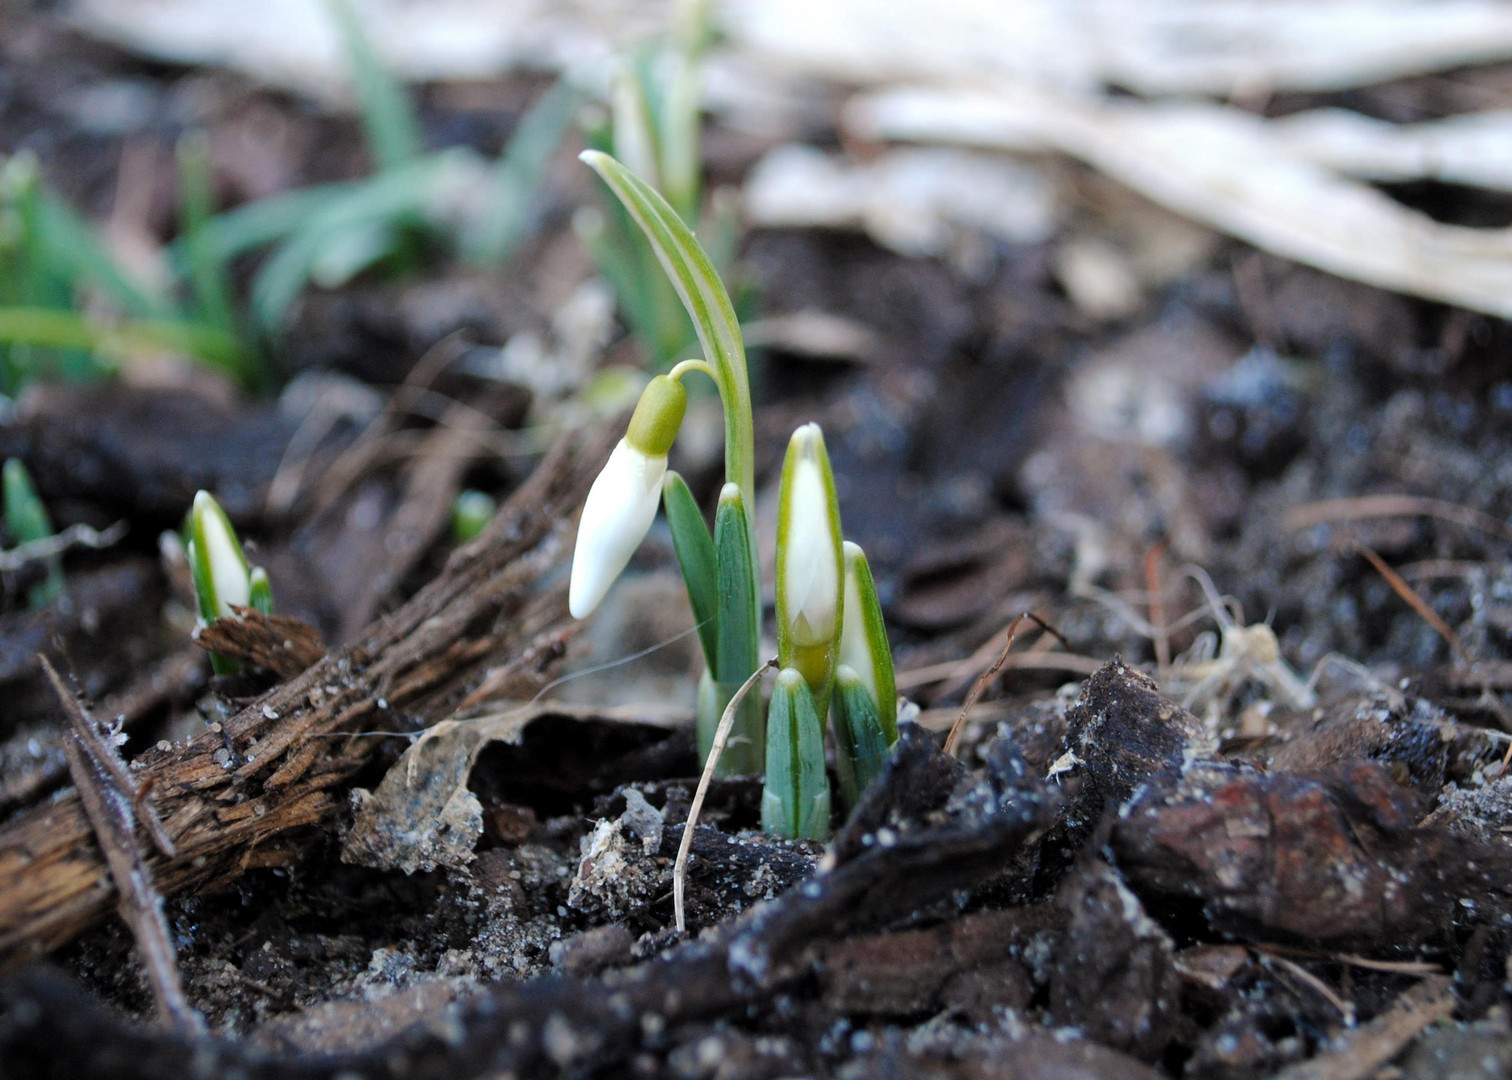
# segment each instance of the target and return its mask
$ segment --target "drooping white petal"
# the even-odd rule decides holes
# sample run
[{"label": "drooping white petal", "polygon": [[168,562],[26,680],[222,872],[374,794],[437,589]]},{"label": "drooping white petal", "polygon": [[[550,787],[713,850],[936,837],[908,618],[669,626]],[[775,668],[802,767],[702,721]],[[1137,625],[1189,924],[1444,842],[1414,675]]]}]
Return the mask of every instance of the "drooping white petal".
[{"label": "drooping white petal", "polygon": [[[816,452],[806,445],[795,460],[788,493],[787,532],[781,578],[783,583],[786,614],[795,645],[814,645],[830,640],[835,632],[840,586],[835,555],[836,544],[827,489]],[[794,437],[819,439],[817,428],[811,436],[802,428]]]},{"label": "drooping white petal", "polygon": [[232,606],[249,606],[250,586],[247,566],[238,543],[224,515],[214,503],[212,497],[202,491],[196,495],[193,512],[198,519],[216,597],[218,616],[232,615]]},{"label": "drooping white petal", "polygon": [[666,457],[645,455],[621,439],[587,495],[579,525],[569,587],[569,611],[574,618],[583,619],[596,608],[644,538],[656,514],[667,464]]}]

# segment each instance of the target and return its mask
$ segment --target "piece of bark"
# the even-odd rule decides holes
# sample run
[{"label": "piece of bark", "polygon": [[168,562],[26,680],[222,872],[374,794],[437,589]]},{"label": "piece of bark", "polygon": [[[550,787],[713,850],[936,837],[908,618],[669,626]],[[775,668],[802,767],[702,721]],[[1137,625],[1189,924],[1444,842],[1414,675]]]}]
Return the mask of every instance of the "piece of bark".
[{"label": "piece of bark", "polygon": [[263,613],[253,608],[233,606],[233,615],[219,618],[194,632],[194,641],[204,649],[264,669],[283,679],[290,679],[306,670],[325,656],[325,647],[316,628],[294,616]]},{"label": "piece of bark", "polygon": [[1066,786],[1070,793],[1062,816],[1043,843],[1041,875],[1048,883],[1075,860],[1101,819],[1126,803],[1138,788],[1158,777],[1178,776],[1189,759],[1208,750],[1208,738],[1200,719],[1163,696],[1154,680],[1115,657],[1086,681],[1074,707],[1068,712],[1066,737],[1060,751],[1073,766],[1066,776]]},{"label": "piece of bark", "polygon": [[[575,439],[559,444],[477,539],[453,555],[437,578],[398,610],[376,621],[353,643],[255,700],[220,725],[179,747],[149,749],[137,762],[143,783],[151,780],[166,828],[179,850],[176,859],[151,859],[157,886],[166,895],[231,880],[253,866],[285,864],[298,848],[292,830],[326,823],[346,804],[345,785],[378,748],[377,738],[341,738],[342,731],[407,730],[444,717],[491,661],[508,654],[527,683],[560,652],[563,603],[557,592],[540,594],[535,583],[564,557],[564,523],[571,520],[609,447],[602,438],[586,452]],[[109,876],[76,793],[19,816],[0,832],[0,968],[55,948],[98,921],[113,904]]]},{"label": "piece of bark", "polygon": [[1120,868],[1139,895],[1197,899],[1211,925],[1222,931],[1277,940],[1372,950],[1385,940],[1402,949],[1445,941],[1458,917],[1487,922],[1508,907],[1507,881],[1512,880],[1512,859],[1504,850],[1434,827],[1416,827],[1416,794],[1398,787],[1380,764],[1361,761],[1340,765],[1328,778],[1264,773],[1247,764],[1206,762],[1152,784],[1114,823],[1110,843]]},{"label": "piece of bark", "polygon": [[135,835],[138,814],[161,852],[170,858],[176,853],[151,804],[143,800],[147,793],[136,787],[114,745],[108,741],[44,655],[41,664],[69,719],[69,737],[64,741],[68,765],[87,816],[105,858],[119,898],[118,909],[132,933],[142,957],[156,1005],[159,1021],[165,1028],[186,1035],[203,1031],[203,1022],[184,996],[174,945],[160,896]]}]

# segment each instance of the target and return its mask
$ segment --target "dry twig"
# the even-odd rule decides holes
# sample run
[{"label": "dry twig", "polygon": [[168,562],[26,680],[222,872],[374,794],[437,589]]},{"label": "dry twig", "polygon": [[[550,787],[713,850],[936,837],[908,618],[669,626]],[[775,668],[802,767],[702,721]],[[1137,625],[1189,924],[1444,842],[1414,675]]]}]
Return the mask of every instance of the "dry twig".
[{"label": "dry twig", "polygon": [[1423,600],[1421,596],[1374,551],[1357,538],[1351,537],[1351,545],[1369,561],[1396,593],[1448,643],[1460,662],[1468,662],[1468,653],[1462,641],[1454,630]]},{"label": "dry twig", "polygon": [[1321,500],[1292,507],[1285,513],[1284,524],[1294,530],[1335,521],[1368,518],[1426,516],[1450,522],[1512,542],[1512,529],[1499,520],[1474,509],[1436,499],[1402,494],[1383,494],[1370,496]]},{"label": "dry twig", "polygon": [[203,1022],[184,996],[171,934],[163,911],[162,898],[153,885],[153,876],[135,836],[135,825],[139,817],[160,852],[171,859],[176,852],[144,790],[137,788],[113,744],[107,740],[44,654],[40,663],[69,719],[70,737],[65,742],[65,753],[86,814],[109,868],[119,899],[118,908],[140,949],[162,1026],[185,1036],[203,1031]]},{"label": "dry twig", "polygon": [[1338,1048],[1325,1052],[1310,1060],[1293,1065],[1278,1073],[1276,1080],[1363,1080],[1388,1062],[1431,1024],[1450,1015],[1455,1005],[1451,979],[1446,976],[1431,976],[1404,992],[1389,1010],[1343,1037]]}]

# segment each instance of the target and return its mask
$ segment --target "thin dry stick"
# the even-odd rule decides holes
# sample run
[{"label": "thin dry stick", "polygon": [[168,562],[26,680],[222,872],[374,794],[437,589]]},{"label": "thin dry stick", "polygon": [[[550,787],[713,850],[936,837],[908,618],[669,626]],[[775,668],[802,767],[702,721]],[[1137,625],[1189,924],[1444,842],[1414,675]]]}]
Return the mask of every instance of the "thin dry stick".
[{"label": "thin dry stick", "polygon": [[133,832],[139,816],[165,856],[173,857],[174,847],[149,803],[144,801],[114,746],[104,738],[79,701],[72,695],[46,656],[39,657],[43,668],[70,720],[71,738],[65,739],[65,754],[84,808],[106,860],[119,897],[119,908],[141,951],[160,1020],[164,1027],[185,1035],[203,1032],[203,1022],[184,996],[175,953],[160,894],[153,885],[151,870]]},{"label": "thin dry stick", "polygon": [[1263,948],[1255,949],[1265,960],[1282,967],[1321,996],[1340,1013],[1347,1026],[1353,1026],[1355,1021],[1355,1010],[1353,1005],[1343,999],[1323,980],[1292,960]]},{"label": "thin dry stick", "polygon": [[679,933],[685,932],[685,887],[686,869],[696,822],[717,764],[728,739],[737,708],[749,691],[755,687],[766,672],[777,666],[777,658],[772,658],[754,672],[732,697],[725,709],[718,724],[706,764],[689,810],[673,871],[675,922]]},{"label": "thin dry stick", "polygon": [[1468,653],[1462,641],[1452,628],[1422,599],[1420,595],[1375,552],[1356,537],[1350,537],[1351,543],[1373,566],[1400,597],[1444,639],[1462,662],[1468,662]]},{"label": "thin dry stick", "polygon": [[950,731],[944,745],[944,752],[953,756],[965,721],[969,712],[989,684],[1003,668],[1014,642],[1019,624],[1030,614],[1026,612],[1016,617],[1008,627],[1006,643],[996,661],[977,678],[967,695],[960,714]]},{"label": "thin dry stick", "polygon": [[1150,622],[1154,631],[1153,638],[1158,673],[1163,683],[1171,664],[1169,628],[1166,623],[1166,613],[1161,579],[1162,557],[1166,546],[1164,540],[1151,548],[1145,557],[1145,572]]},{"label": "thin dry stick", "polygon": [[1288,528],[1299,529],[1332,521],[1380,517],[1427,516],[1447,521],[1507,540],[1512,540],[1512,528],[1495,518],[1476,510],[1437,499],[1400,494],[1384,494],[1371,496],[1322,500],[1292,507],[1285,513],[1284,522]]},{"label": "thin dry stick", "polygon": [[76,524],[55,535],[22,544],[0,553],[0,572],[14,572],[33,562],[53,557],[61,554],[73,547],[103,548],[113,545],[125,535],[128,529],[128,522],[120,521],[102,531],[96,530],[84,524]]}]

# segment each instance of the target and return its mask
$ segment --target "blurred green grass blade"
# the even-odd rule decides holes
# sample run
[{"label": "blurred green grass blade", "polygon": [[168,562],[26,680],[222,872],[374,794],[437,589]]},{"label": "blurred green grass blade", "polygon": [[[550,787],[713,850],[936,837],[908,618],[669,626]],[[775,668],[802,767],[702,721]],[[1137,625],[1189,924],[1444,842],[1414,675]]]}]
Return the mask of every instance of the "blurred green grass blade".
[{"label": "blurred green grass blade", "polygon": [[668,471],[663,484],[663,503],[673,540],[674,548],[688,593],[707,667],[713,672],[717,661],[718,619],[718,587],[714,541],[692,494],[684,479],[676,471]]},{"label": "blurred green grass blade", "polygon": [[[9,458],[3,464],[3,507],[6,530],[12,546],[44,540],[55,534],[50,516],[36,491],[28,471],[18,458]],[[54,555],[46,560],[46,578],[28,589],[28,606],[34,610],[43,608],[58,598],[65,589],[60,557]]]},{"label": "blurred green grass blade", "polygon": [[647,68],[647,57],[643,53],[619,67],[614,76],[611,92],[613,155],[629,171],[654,189],[660,188],[659,153],[653,100],[657,87]]},{"label": "blurred green grass blade", "polygon": [[354,222],[350,227],[334,231],[329,237],[327,242],[316,254],[310,265],[310,278],[312,283],[323,289],[339,288],[398,248],[401,241],[398,229],[387,221]]},{"label": "blurred green grass blade", "polygon": [[559,80],[523,115],[494,169],[490,195],[475,227],[460,237],[463,256],[475,264],[497,264],[507,259],[533,230],[531,215],[535,198],[545,173],[572,120],[578,104],[578,94],[566,80]]},{"label": "blurred green grass blade", "polygon": [[46,539],[54,534],[53,525],[44,505],[37,493],[28,471],[22,461],[17,458],[9,458],[3,464],[4,518],[11,547]]},{"label": "blurred green grass blade", "polygon": [[203,132],[191,132],[181,138],[177,147],[180,190],[180,227],[189,283],[200,320],[234,334],[235,324],[225,263],[207,243],[206,229],[213,218],[213,177],[208,139]]},{"label": "blurred green grass blade", "polygon": [[206,224],[204,241],[208,254],[215,259],[226,260],[282,239],[327,207],[347,199],[362,187],[362,182],[341,182],[288,192],[266,198],[220,214]]},{"label": "blurred green grass blade", "polygon": [[327,0],[340,31],[366,136],[375,164],[380,171],[392,169],[413,160],[420,154],[422,143],[419,129],[406,89],[382,63],[348,0]]},{"label": "blurred green grass blade", "polygon": [[[388,236],[397,237],[406,229],[421,225],[435,194],[462,159],[455,154],[435,154],[350,186],[341,198],[324,201],[291,230],[284,242],[268,258],[253,280],[249,304],[256,326],[270,337],[278,332],[291,305],[317,271],[329,282],[337,275],[337,261],[343,262],[348,276],[355,270],[354,253],[357,247],[365,248],[365,266],[382,253],[373,249],[374,230],[387,230]],[[326,253],[333,248],[346,248],[339,259]]]},{"label": "blurred green grass blade", "polygon": [[86,281],[98,289],[127,315],[164,317],[171,313],[166,300],[155,297],[136,283],[102,245],[84,219],[58,197],[44,190],[38,190],[35,227],[41,265],[62,281]]},{"label": "blurred green grass blade", "polygon": [[234,308],[227,259],[218,254],[211,242],[209,230],[213,221],[213,176],[208,138],[201,132],[191,132],[181,139],[177,149],[180,183],[181,240],[179,250],[194,303],[195,321],[222,334],[225,340],[239,343],[234,355],[225,355],[223,366],[245,390],[257,390],[267,381],[267,372],[247,344],[242,341]]},{"label": "blurred green grass blade", "polygon": [[701,190],[699,136],[701,89],[701,74],[698,64],[688,56],[675,54],[668,59],[673,67],[665,92],[660,99],[658,113],[661,189],[669,203],[690,228],[697,225]]},{"label": "blurred green grass blade", "polygon": [[235,375],[240,355],[240,343],[218,328],[185,321],[140,319],[111,324],[96,322],[76,312],[46,308],[14,307],[0,308],[0,342],[59,348],[82,349],[112,357],[172,350],[191,355]]},{"label": "blurred green grass blade", "polygon": [[[629,234],[618,228],[613,219],[590,207],[584,207],[573,216],[573,227],[599,272],[608,282],[615,293],[620,311],[637,337],[648,349],[656,350],[659,337],[658,306],[651,291],[655,278],[645,274],[636,252],[645,250],[645,245],[638,234]],[[652,367],[661,367],[661,357],[652,355]]]}]

